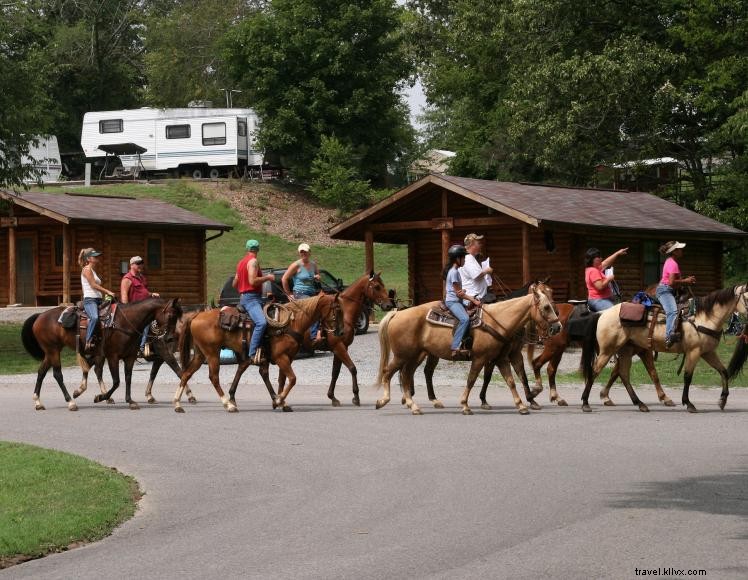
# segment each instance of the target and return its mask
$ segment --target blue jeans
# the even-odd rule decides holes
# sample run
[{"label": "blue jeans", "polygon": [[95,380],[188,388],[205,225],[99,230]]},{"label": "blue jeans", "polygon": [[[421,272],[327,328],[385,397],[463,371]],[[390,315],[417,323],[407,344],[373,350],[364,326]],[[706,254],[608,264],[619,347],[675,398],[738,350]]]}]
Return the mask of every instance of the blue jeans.
[{"label": "blue jeans", "polygon": [[666,338],[670,336],[674,328],[677,315],[677,305],[672,286],[660,284],[656,289],[656,296],[666,314],[666,330],[665,334]]},{"label": "blue jeans", "polygon": [[[315,321],[312,325],[310,329],[310,335],[312,340],[316,339],[317,332],[320,326],[320,321]],[[294,299],[299,300],[310,298],[316,296],[316,294],[306,294],[299,292],[294,291],[293,294]]]},{"label": "blue jeans", "polygon": [[149,332],[150,324],[145,327],[145,328],[142,334],[140,345],[140,349],[143,350],[147,340]]},{"label": "blue jeans", "polygon": [[101,298],[84,298],[83,303],[84,310],[89,319],[86,335],[86,343],[88,343],[92,338],[99,319],[99,307],[102,302]]},{"label": "blue jeans", "polygon": [[469,325],[469,316],[461,301],[450,301],[445,303],[446,305],[459,322],[455,331],[451,346],[451,350],[458,350]]},{"label": "blue jeans", "polygon": [[589,309],[593,312],[600,312],[612,308],[615,304],[611,299],[607,298],[603,298],[599,299],[588,299],[588,305]]},{"label": "blue jeans", "polygon": [[251,337],[249,348],[249,357],[255,356],[257,350],[262,343],[267,323],[263,310],[264,300],[261,295],[254,293],[243,293],[240,297],[240,305],[244,307],[255,325]]}]

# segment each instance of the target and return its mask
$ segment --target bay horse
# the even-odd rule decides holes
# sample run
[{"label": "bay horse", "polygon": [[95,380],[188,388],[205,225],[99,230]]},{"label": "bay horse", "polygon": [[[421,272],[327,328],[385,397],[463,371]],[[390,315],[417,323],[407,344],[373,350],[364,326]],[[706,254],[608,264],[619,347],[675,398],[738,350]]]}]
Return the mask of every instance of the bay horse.
[{"label": "bay horse", "polygon": [[[172,328],[181,314],[178,299],[150,298],[139,302],[127,304],[118,304],[114,314],[113,327],[102,329],[102,338],[96,352],[90,357],[82,357],[88,366],[103,366],[103,359],[107,360],[113,380],[111,389],[95,397],[94,403],[109,399],[119,385],[119,363],[121,359],[125,361],[126,400],[132,410],[139,409],[138,404],[131,399],[130,392],[132,368],[135,360],[143,328],[155,319],[160,327]],[[26,350],[35,358],[42,361],[38,370],[33,398],[36,410],[44,410],[40,395],[43,380],[51,366],[55,378],[71,411],[78,409],[73,397],[70,396],[64,384],[61,368],[60,353],[65,346],[76,351],[78,328],[66,329],[57,321],[65,307],[61,306],[30,317],[24,322],[21,333],[22,341]]]},{"label": "bay horse", "polygon": [[[736,309],[744,315],[748,310],[748,285],[744,284],[715,291],[702,298],[695,299],[695,315],[682,322],[682,340],[676,343],[669,349],[665,347],[665,322],[657,322],[652,339],[654,350],[661,352],[676,352],[684,354],[684,383],[682,402],[691,413],[697,412],[696,407],[689,401],[689,391],[694,369],[699,359],[703,359],[720,374],[722,390],[719,402],[720,409],[724,409],[729,394],[728,383],[729,375],[716,352],[721,338],[723,325]],[[614,354],[619,353],[619,370],[621,378],[634,404],[642,411],[648,411],[646,405],[639,400],[629,380],[629,373],[633,349],[622,349],[629,343],[640,348],[648,348],[648,326],[636,327],[622,326],[619,319],[620,304],[603,312],[590,327],[584,342],[582,357],[582,368],[586,386],[582,396],[582,411],[591,412],[588,402],[589,394],[594,380]],[[738,363],[734,361],[729,365],[733,376],[743,367],[744,359]]]},{"label": "bay horse", "polygon": [[[222,329],[219,324],[220,309],[216,309],[198,313],[191,321],[185,324],[179,347],[184,370],[173,400],[175,412],[184,413],[180,401],[189,380],[207,359],[209,369],[209,377],[225,409],[229,412],[239,411],[235,399],[235,393],[240,379],[250,364],[246,345],[242,344],[243,331],[239,328],[230,331]],[[286,411],[292,411],[291,407],[285,404],[285,399],[297,381],[291,364],[303,343],[311,325],[321,319],[324,332],[341,333],[342,327],[338,295],[319,294],[315,297],[283,304],[294,313],[287,328],[278,331],[268,328],[270,348],[269,359],[259,367],[259,372],[273,402],[273,408],[279,407]],[[228,395],[224,393],[219,380],[220,352],[223,347],[230,349],[236,354],[238,365]],[[277,397],[269,378],[269,367],[270,361],[278,365],[280,370],[288,379],[288,383]],[[194,354],[190,359],[190,351],[194,346]]]},{"label": "bay horse", "polygon": [[[430,308],[437,306],[437,301],[386,314],[379,327],[380,350],[380,361],[377,383],[384,388],[384,396],[375,403],[378,410],[390,401],[390,382],[393,375],[399,371],[403,382],[402,388],[406,404],[415,415],[423,414],[412,398],[413,378],[415,371],[426,354],[451,360],[451,349],[452,331],[450,327],[433,325],[425,320]],[[513,334],[525,325],[531,318],[554,334],[561,329],[552,300],[533,283],[526,296],[483,306],[483,327],[474,331],[471,364],[466,386],[461,398],[462,413],[466,415],[473,414],[467,402],[470,392],[480,371],[489,361],[494,360]],[[512,392],[515,404],[522,415],[529,412],[514,388]]]}]

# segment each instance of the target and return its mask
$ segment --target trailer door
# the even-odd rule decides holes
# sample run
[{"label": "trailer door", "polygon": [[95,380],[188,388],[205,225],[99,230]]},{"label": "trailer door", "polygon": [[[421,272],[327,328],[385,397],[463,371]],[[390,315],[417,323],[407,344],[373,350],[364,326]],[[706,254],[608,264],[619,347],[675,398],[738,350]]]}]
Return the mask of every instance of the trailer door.
[{"label": "trailer door", "polygon": [[237,154],[238,158],[246,161],[248,158],[248,126],[246,117],[239,117],[237,120]]}]

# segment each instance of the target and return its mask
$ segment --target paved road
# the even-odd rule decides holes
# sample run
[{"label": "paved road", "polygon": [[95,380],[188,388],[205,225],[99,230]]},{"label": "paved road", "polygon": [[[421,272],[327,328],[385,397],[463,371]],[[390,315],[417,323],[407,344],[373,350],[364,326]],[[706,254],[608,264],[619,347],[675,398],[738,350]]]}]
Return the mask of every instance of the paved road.
[{"label": "paved road", "polygon": [[[580,413],[578,387],[561,387],[573,407],[549,407],[525,417],[516,414],[504,389],[493,390],[494,410],[463,417],[456,408],[459,392],[449,375],[462,372],[459,366],[446,365],[439,377],[446,410],[425,409],[425,416],[413,417],[395,401],[379,412],[372,407],[377,393],[364,386],[360,410],[349,405],[349,380],[344,376],[344,406],[336,409],[326,404],[326,372],[302,374],[300,364],[327,367],[330,359],[320,357],[298,363],[304,382],[290,397],[296,413],[272,412],[258,379],[252,376],[239,392],[240,414],[226,414],[203,376],[194,387],[201,402],[178,416],[167,403],[174,380],[158,391],[163,402],[134,413],[121,404],[95,407],[86,393],[78,413],[69,413],[51,381],[45,388],[46,412],[33,411],[30,377],[8,379],[0,387],[0,437],[78,453],[136,476],[146,493],[137,515],[102,542],[4,570],[0,578],[270,577],[289,578],[372,578],[393,577],[480,578],[635,578],[635,568],[704,569],[708,578],[748,578],[748,391],[734,390],[725,413],[718,410],[716,389],[696,389],[692,399],[704,412],[697,415],[657,405],[653,389],[639,390],[653,412],[644,415],[625,403],[625,390],[613,390],[618,408],[595,407],[592,414]],[[372,338],[358,343],[357,359],[371,357]]]}]

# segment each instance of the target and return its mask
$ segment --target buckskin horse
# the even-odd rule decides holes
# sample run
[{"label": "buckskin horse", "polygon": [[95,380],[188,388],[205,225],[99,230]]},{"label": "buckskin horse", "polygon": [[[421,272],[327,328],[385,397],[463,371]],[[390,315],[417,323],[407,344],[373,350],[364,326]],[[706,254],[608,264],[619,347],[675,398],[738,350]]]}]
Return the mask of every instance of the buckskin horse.
[{"label": "buckskin horse", "polygon": [[[689,389],[695,367],[699,359],[703,359],[720,374],[722,390],[718,406],[724,410],[729,393],[728,378],[738,373],[745,361],[745,357],[738,361],[739,352],[737,348],[730,364],[730,373],[725,369],[716,351],[721,338],[723,325],[736,309],[744,315],[748,312],[748,285],[739,285],[734,287],[717,290],[704,297],[695,299],[695,315],[682,322],[682,341],[676,343],[669,349],[664,346],[665,326],[663,322],[657,322],[652,339],[652,345],[655,351],[683,353],[685,369],[682,402],[690,413],[698,412],[689,399]],[[632,355],[632,349],[622,349],[628,342],[640,348],[649,348],[648,339],[649,329],[645,326],[632,327],[622,326],[619,317],[620,304],[605,311],[590,326],[584,343],[582,357],[582,368],[586,386],[582,396],[582,410],[586,412],[592,411],[587,401],[594,380],[614,354],[619,353],[619,370],[622,380],[633,403],[642,411],[648,411],[647,406],[639,400],[629,380],[629,373]]]},{"label": "buckskin horse", "polygon": [[[240,379],[250,363],[243,340],[243,329],[225,330],[219,325],[220,309],[198,313],[190,322],[186,323],[180,342],[180,356],[184,370],[173,400],[175,412],[184,413],[180,400],[189,380],[206,359],[209,367],[209,377],[225,409],[229,412],[239,411],[235,399],[235,393]],[[281,329],[268,328],[270,350],[269,359],[259,367],[260,374],[273,402],[273,408],[280,407],[284,411],[293,411],[284,401],[297,380],[291,365],[314,321],[321,320],[325,332],[339,333],[343,330],[338,295],[321,294],[308,299],[291,302],[282,306],[293,313],[287,326]],[[239,362],[228,395],[224,393],[219,380],[220,352],[223,347],[233,350]],[[279,369],[288,379],[288,383],[277,397],[269,378],[269,362],[278,365]],[[190,351],[194,346],[194,354],[190,360]]]},{"label": "buckskin horse", "polygon": [[[390,401],[390,382],[393,375],[400,370],[405,403],[414,415],[423,414],[412,398],[413,376],[424,355],[431,355],[450,360],[451,352],[452,328],[434,325],[426,320],[427,313],[433,307],[437,306],[439,302],[431,302],[400,311],[391,312],[384,317],[379,328],[380,350],[380,361],[377,383],[384,388],[384,396],[376,402],[377,410]],[[526,296],[483,306],[483,325],[473,332],[472,360],[466,386],[461,398],[462,413],[466,415],[473,414],[467,402],[470,392],[480,371],[489,362],[495,359],[512,335],[524,326],[531,318],[544,327],[548,327],[551,334],[557,333],[561,328],[552,300],[533,283]],[[512,392],[515,405],[522,415],[529,412],[514,388]]]},{"label": "buckskin horse", "polygon": [[[108,400],[119,385],[119,360],[125,360],[126,400],[132,410],[140,408],[130,395],[132,368],[134,364],[143,328],[155,320],[161,328],[173,328],[181,312],[178,299],[150,298],[139,302],[117,305],[111,327],[102,329],[102,339],[93,356],[85,357],[87,366],[101,366],[106,358],[114,382],[110,390],[95,397],[94,402]],[[42,361],[38,370],[33,398],[36,410],[44,410],[40,395],[42,383],[50,367],[70,410],[75,411],[78,407],[64,385],[61,368],[60,353],[65,346],[76,351],[78,328],[66,329],[57,321],[65,307],[56,307],[43,313],[31,315],[24,323],[21,334],[24,347],[31,356]]]}]

